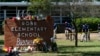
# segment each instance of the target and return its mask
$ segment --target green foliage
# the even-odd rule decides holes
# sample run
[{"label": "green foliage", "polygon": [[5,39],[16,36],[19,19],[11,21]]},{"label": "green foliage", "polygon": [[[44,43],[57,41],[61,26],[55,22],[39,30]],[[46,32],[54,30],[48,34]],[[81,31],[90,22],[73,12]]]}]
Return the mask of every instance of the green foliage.
[{"label": "green foliage", "polygon": [[0,40],[0,45],[3,45],[4,44],[4,40]]},{"label": "green foliage", "polygon": [[0,2],[17,2],[26,1],[30,1],[28,0],[0,0]]},{"label": "green foliage", "polygon": [[97,30],[97,26],[99,22],[100,24],[100,18],[79,18],[75,20],[77,21],[76,22],[79,32],[81,29],[81,25],[87,23],[89,25],[89,29],[92,31],[96,31]]},{"label": "green foliage", "polygon": [[100,0],[96,0],[99,1],[100,1]]},{"label": "green foliage", "polygon": [[50,0],[30,0],[31,5],[28,7],[28,10],[33,12],[34,14],[43,13],[47,13],[49,10],[51,5]]}]

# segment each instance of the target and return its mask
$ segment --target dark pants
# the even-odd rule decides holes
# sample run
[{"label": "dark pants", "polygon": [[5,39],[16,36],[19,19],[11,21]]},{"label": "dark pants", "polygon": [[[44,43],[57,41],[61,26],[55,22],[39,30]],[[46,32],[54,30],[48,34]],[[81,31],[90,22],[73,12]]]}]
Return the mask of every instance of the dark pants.
[{"label": "dark pants", "polygon": [[57,51],[58,50],[57,45],[56,43],[52,43],[51,46],[52,51]]},{"label": "dark pants", "polygon": [[8,53],[8,55],[6,56],[19,56],[19,52],[15,51],[17,52],[12,52]]},{"label": "dark pants", "polygon": [[41,51],[42,49],[41,44],[37,44],[36,47],[37,45],[37,51]]},{"label": "dark pants", "polygon": [[46,52],[48,51],[48,49],[47,45],[44,45],[43,43],[43,51]]}]

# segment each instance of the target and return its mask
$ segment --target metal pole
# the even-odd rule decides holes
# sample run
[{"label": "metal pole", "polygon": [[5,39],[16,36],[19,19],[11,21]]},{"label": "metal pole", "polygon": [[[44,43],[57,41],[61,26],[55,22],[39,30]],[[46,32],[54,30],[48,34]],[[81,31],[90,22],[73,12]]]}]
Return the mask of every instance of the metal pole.
[{"label": "metal pole", "polygon": [[22,10],[22,18],[24,15],[25,10]]},{"label": "metal pole", "polygon": [[20,10],[18,10],[17,15],[17,17],[21,16],[18,14],[20,14]]},{"label": "metal pole", "polygon": [[5,20],[7,16],[6,15],[6,8],[4,11],[4,20]]},{"label": "metal pole", "polygon": [[62,23],[62,10],[60,6],[60,23]]}]

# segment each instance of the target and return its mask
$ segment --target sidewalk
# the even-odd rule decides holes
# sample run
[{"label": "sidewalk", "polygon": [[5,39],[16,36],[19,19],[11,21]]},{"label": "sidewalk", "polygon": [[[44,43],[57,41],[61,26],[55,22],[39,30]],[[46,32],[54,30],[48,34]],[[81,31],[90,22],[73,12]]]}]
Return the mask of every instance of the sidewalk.
[{"label": "sidewalk", "polygon": [[[99,34],[97,33],[90,33],[90,38],[96,40],[100,39],[99,38]],[[58,33],[57,36],[58,39],[66,39],[66,38],[64,33]],[[81,37],[81,33],[78,33],[78,39],[82,38]]]}]

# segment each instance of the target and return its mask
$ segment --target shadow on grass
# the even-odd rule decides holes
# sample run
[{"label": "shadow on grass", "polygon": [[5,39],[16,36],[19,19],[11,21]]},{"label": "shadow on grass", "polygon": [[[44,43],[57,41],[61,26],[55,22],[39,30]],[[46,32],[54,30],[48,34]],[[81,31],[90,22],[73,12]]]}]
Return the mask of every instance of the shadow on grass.
[{"label": "shadow on grass", "polygon": [[[100,47],[99,45],[95,46],[77,46],[79,47],[71,46],[60,46],[59,45],[58,50],[60,50],[58,53],[62,55],[56,55],[59,56],[100,56],[100,52],[99,51],[97,52],[93,51],[95,52],[91,51],[92,52],[86,51],[88,52],[84,51],[76,51],[77,48],[83,48],[96,47]],[[67,55],[68,54],[70,55]]]},{"label": "shadow on grass", "polygon": [[82,52],[83,56],[100,56],[100,52],[91,52],[87,53],[83,53]]},{"label": "shadow on grass", "polygon": [[56,56],[100,56],[100,52],[94,52],[88,53],[79,52],[75,53],[69,53],[58,55]]}]

